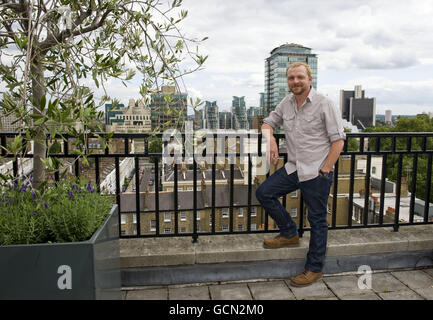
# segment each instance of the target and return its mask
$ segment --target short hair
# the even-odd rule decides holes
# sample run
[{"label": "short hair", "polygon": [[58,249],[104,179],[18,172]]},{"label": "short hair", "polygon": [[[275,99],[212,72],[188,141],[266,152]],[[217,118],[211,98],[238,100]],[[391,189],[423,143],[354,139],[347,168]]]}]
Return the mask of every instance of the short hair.
[{"label": "short hair", "polygon": [[286,77],[289,70],[290,69],[301,66],[304,66],[306,70],[309,77],[312,78],[312,71],[309,65],[303,62],[297,62],[290,64],[286,69]]}]

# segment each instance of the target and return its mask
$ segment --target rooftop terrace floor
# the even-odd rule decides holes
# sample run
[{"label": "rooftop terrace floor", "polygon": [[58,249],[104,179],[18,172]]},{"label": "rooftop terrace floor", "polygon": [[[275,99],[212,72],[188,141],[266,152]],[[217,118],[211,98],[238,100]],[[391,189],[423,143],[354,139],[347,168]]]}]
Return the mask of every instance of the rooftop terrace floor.
[{"label": "rooftop terrace floor", "polygon": [[[362,276],[356,272],[324,275],[323,279],[307,287],[299,288],[291,286],[289,279],[267,279],[252,281],[241,281],[204,283],[181,285],[155,286],[123,288],[122,293],[122,300],[433,300],[433,267],[423,268],[388,271],[374,271],[371,275],[371,288],[362,289],[358,284]],[[364,282],[365,288],[368,283]]]},{"label": "rooftop terrace floor", "polygon": [[[327,251],[323,280],[305,288],[297,288],[290,285],[290,277],[303,271],[309,240],[309,231],[304,233],[299,246],[271,250],[263,248],[263,239],[274,237],[276,233],[203,236],[194,244],[189,237],[121,239],[122,299],[127,300],[139,299],[144,300],[268,300],[275,299],[282,300],[329,299],[333,300],[358,299],[394,300],[398,299],[433,300],[433,224],[428,225],[405,226],[394,232],[392,227],[359,229],[329,230]],[[364,289],[357,283],[371,275],[371,287]],[[371,274],[359,271],[366,266],[370,268]]]}]

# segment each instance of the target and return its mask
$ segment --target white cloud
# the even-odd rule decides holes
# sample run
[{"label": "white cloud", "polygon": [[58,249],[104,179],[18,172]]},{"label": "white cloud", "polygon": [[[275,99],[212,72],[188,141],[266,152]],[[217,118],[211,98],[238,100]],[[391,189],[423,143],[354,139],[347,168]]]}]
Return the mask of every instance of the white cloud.
[{"label": "white cloud", "polygon": [[[184,36],[199,39],[208,36],[208,40],[199,45],[199,52],[210,55],[202,70],[184,78],[188,95],[204,100],[217,101],[220,108],[230,109],[232,96],[245,96],[247,106],[259,106],[259,93],[264,91],[264,63],[271,50],[285,43],[297,43],[311,48],[318,56],[318,89],[331,97],[338,103],[339,89],[352,90],[354,85],[361,84],[368,95],[376,97],[378,106],[392,106],[403,113],[424,108],[433,108],[433,61],[432,57],[433,43],[430,39],[433,32],[433,7],[430,0],[419,0],[415,2],[383,0],[311,0],[307,2],[288,0],[239,0],[235,1],[193,0],[184,0],[181,9],[188,10],[188,17],[179,26]],[[125,102],[130,98],[139,98],[139,81],[134,81],[127,89],[119,82],[111,81],[109,94]]]},{"label": "white cloud", "polygon": [[318,54],[318,77],[319,91],[324,91],[338,103],[339,89],[352,90],[354,85],[361,84],[369,95],[376,96],[378,106],[392,105],[403,113],[433,106],[432,85],[429,71],[433,71],[432,60],[433,44],[428,35],[433,33],[433,7],[429,0],[420,0],[410,5],[405,1],[375,0],[364,0],[354,1],[336,0],[300,2],[276,0],[202,1],[184,0],[184,6],[190,13],[183,25],[187,33],[198,37],[209,36],[209,40],[201,45],[201,50],[210,55],[204,70],[193,80],[186,80],[187,85],[191,82],[195,89],[201,92],[204,100],[217,100],[220,106],[230,107],[232,96],[245,96],[248,105],[259,105],[259,92],[264,92],[264,62],[272,49],[286,43],[297,43],[312,48],[314,53]]}]

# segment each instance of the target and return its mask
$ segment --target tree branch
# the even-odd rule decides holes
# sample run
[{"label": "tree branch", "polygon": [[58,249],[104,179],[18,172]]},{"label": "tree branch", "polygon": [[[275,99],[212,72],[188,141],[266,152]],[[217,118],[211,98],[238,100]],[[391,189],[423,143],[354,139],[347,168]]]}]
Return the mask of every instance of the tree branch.
[{"label": "tree branch", "polygon": [[68,38],[73,37],[87,33],[95,30],[101,27],[104,23],[109,14],[114,10],[112,9],[107,9],[102,16],[99,21],[94,21],[98,18],[96,17],[91,25],[83,29],[75,30],[77,28],[83,23],[85,19],[92,15],[92,11],[90,6],[86,12],[81,12],[79,16],[73,23],[74,29],[64,30],[55,35],[51,34],[41,45],[41,49],[43,53],[46,53],[50,48],[59,43],[65,42]]}]

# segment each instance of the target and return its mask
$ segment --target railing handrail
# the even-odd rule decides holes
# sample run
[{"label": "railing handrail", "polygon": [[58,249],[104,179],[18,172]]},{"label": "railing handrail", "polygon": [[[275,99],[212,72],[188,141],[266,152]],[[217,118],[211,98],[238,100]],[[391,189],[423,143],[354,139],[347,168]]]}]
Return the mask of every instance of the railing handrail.
[{"label": "railing handrail", "polygon": [[[429,214],[429,197],[431,187],[432,165],[433,150],[427,150],[428,140],[433,137],[433,132],[365,132],[361,133],[346,133],[347,137],[342,155],[350,157],[349,190],[348,200],[349,210],[347,220],[347,225],[337,225],[336,220],[338,177],[338,161],[335,167],[334,178],[334,190],[332,194],[332,216],[330,228],[340,229],[349,228],[393,226],[396,232],[401,225],[425,224],[433,222],[428,220]],[[223,206],[215,204],[216,176],[216,164],[212,164],[211,190],[212,194],[211,201],[206,208],[212,208],[212,230],[208,232],[197,232],[197,211],[203,210],[196,205],[199,198],[197,175],[197,163],[193,156],[193,168],[194,178],[192,182],[193,186],[193,232],[181,234],[178,229],[178,215],[182,210],[178,208],[179,204],[179,194],[177,176],[180,170],[178,164],[174,164],[174,172],[176,177],[173,181],[175,210],[169,210],[175,212],[175,232],[167,236],[160,232],[159,213],[167,211],[159,205],[163,192],[158,189],[159,181],[159,167],[158,162],[163,153],[148,153],[149,137],[163,138],[163,133],[154,134],[146,133],[116,133],[109,139],[124,139],[124,152],[110,153],[108,149],[101,151],[104,153],[95,153],[87,156],[95,159],[95,173],[97,185],[100,185],[99,160],[103,158],[114,158],[115,162],[114,171],[115,178],[116,202],[120,205],[120,158],[134,158],[136,185],[135,212],[137,216],[137,235],[123,235],[122,237],[175,236],[192,235],[196,242],[198,235],[267,232],[277,232],[268,228],[269,222],[267,212],[265,215],[264,230],[251,230],[251,207],[256,206],[252,204],[253,190],[251,171],[251,157],[255,155],[261,155],[261,143],[257,144],[257,153],[253,152],[235,153],[225,149],[225,156],[248,157],[248,186],[248,203],[242,207],[247,207],[248,229],[241,231],[235,231],[233,225],[234,210],[237,206],[234,202],[234,164],[230,164],[228,189],[230,201],[229,206]],[[369,223],[369,192],[364,195],[364,213],[361,225],[352,225],[354,201],[355,161],[358,155],[365,155],[366,161],[365,191],[370,189],[370,172],[372,156],[378,155],[383,157],[379,217],[379,223]],[[424,202],[424,217],[422,222],[414,222],[415,192],[411,192],[410,207],[410,222],[399,222],[399,217],[403,155],[412,157],[411,189],[416,190],[418,162],[420,155],[428,156],[426,190],[426,198]],[[140,217],[143,211],[140,210],[140,197],[143,193],[139,186],[139,161],[140,157],[154,157],[154,172],[155,190],[154,195],[155,201],[156,235],[140,234]],[[391,155],[398,157],[398,174],[396,184],[395,214],[393,223],[384,223],[384,195],[387,166],[387,158]],[[228,208],[230,220],[229,231],[217,232],[215,228],[215,209]],[[228,131],[224,130],[221,137],[257,138],[260,143],[262,137],[261,133],[244,131]],[[144,152],[129,153],[129,142],[135,139],[144,139]],[[64,153],[48,155],[61,158],[73,158],[77,156],[69,151],[70,137],[65,133]],[[365,148],[366,142],[372,139],[383,141],[392,138],[390,149],[384,150],[378,142],[372,149]],[[299,202],[300,222],[300,234],[309,229],[303,226],[305,208],[302,197]],[[2,146],[6,144],[6,138],[12,138],[20,133],[14,132],[2,132],[0,136]],[[349,138],[359,140],[358,150],[353,151],[347,150]],[[413,149],[413,138],[422,138],[421,149]],[[405,139],[406,149],[397,149],[397,141]],[[207,132],[206,137],[219,138],[219,131],[214,132]],[[285,134],[275,134],[276,139],[279,144],[285,138]],[[18,173],[18,160],[15,158],[13,169],[15,177]],[[107,133],[98,132],[87,136],[91,138],[97,138],[96,134],[104,137]],[[80,176],[78,160],[75,164],[75,176]],[[287,154],[280,151],[280,157],[287,161]],[[27,153],[19,157],[32,158],[32,154]],[[8,158],[14,157],[2,151],[2,156]],[[186,134],[179,132],[182,137],[182,142],[186,138]],[[283,205],[285,206],[287,197],[283,197]],[[216,152],[207,156],[213,156],[215,161]],[[60,179],[58,173],[54,179]],[[119,229],[121,227],[119,214]],[[185,157],[185,150],[181,155]]]}]

